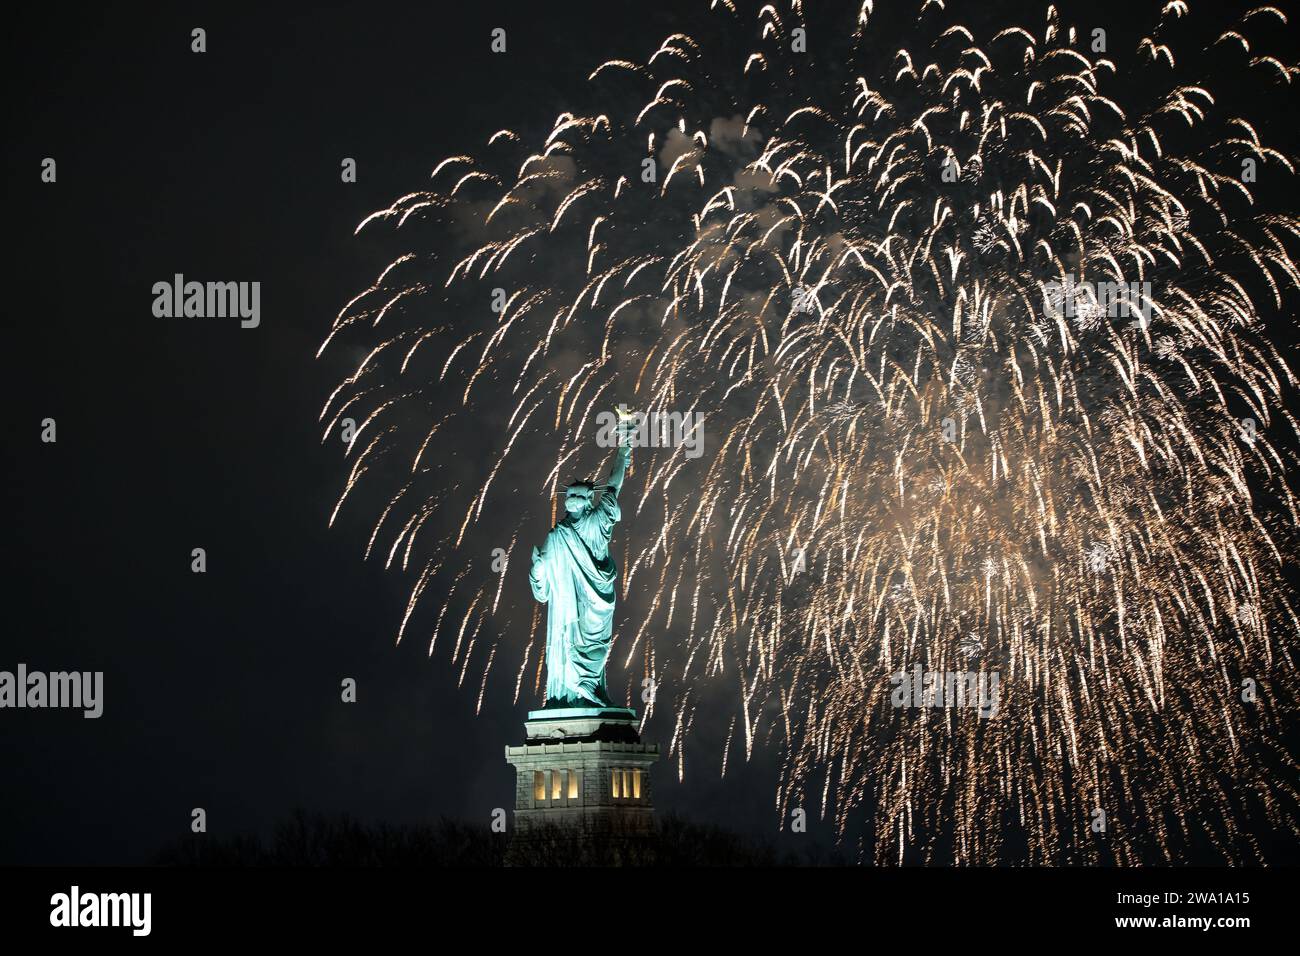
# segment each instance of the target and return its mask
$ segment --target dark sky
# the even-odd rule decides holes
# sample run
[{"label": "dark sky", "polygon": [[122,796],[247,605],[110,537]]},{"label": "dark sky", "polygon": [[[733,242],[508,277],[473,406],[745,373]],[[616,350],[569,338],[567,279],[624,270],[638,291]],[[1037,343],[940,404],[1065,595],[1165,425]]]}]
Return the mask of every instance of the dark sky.
[{"label": "dark sky", "polygon": [[[644,58],[676,22],[660,5],[616,2],[450,4],[172,5],[127,10],[28,5],[3,38],[9,108],[5,156],[7,256],[5,378],[14,385],[3,417],[8,517],[3,553],[6,609],[0,667],[105,672],[104,717],[86,721],[75,711],[0,712],[0,864],[140,863],[189,833],[191,808],[206,808],[210,833],[263,832],[298,808],[399,823],[449,816],[488,824],[493,808],[510,806],[514,783],[501,749],[522,739],[522,717],[535,703],[490,693],[475,715],[476,684],[456,689],[456,669],[416,639],[392,646],[411,581],[362,558],[361,526],[325,527],[344,472],[338,449],[319,444],[318,411],[344,371],[338,358],[313,359],[331,320],[387,260],[352,232],[365,215],[422,186],[440,158],[475,148],[498,128],[549,122],[604,58]],[[712,761],[680,782],[666,760],[655,777],[658,808],[765,834],[774,831],[775,759],[763,752],[750,765],[733,759],[722,782]],[[236,320],[154,318],[151,286],[179,272],[193,278],[262,282],[262,326],[244,331]],[[509,30],[509,54],[491,55],[488,35],[498,25]],[[647,732],[667,750],[670,709]],[[58,184],[40,183],[40,160],[57,159]],[[190,30],[207,29],[208,53],[190,53]],[[57,419],[58,443],[40,443],[40,420]],[[357,159],[359,182],[340,182],[341,158]],[[340,702],[340,681],[358,680],[358,704]],[[207,549],[207,573],[190,572],[194,547]],[[828,842],[826,828],[811,819],[812,837]],[[1268,140],[1294,118],[1275,116]]]},{"label": "dark sky", "polygon": [[[266,830],[297,807],[396,823],[449,816],[488,823],[492,808],[510,805],[513,782],[501,748],[521,741],[525,703],[489,696],[476,718],[474,690],[456,690],[454,668],[415,640],[392,646],[411,582],[362,559],[357,527],[329,532],[325,525],[344,471],[337,449],[320,447],[317,416],[342,367],[313,357],[336,312],[376,273],[378,252],[351,235],[362,217],[425,182],[434,163],[517,121],[549,122],[607,49],[643,56],[668,32],[662,22],[629,22],[618,4],[326,4],[295,12],[218,4],[138,10],[28,8],[4,41],[10,116],[6,131],[8,379],[19,384],[4,417],[9,515],[4,552],[7,612],[0,669],[104,671],[105,711],[98,721],[67,711],[5,711],[0,726],[5,825],[0,828],[0,863],[123,863],[147,860],[165,843],[188,835],[192,807],[207,809],[210,834]],[[708,771],[679,786],[667,765],[658,775],[657,804],[697,818],[772,830],[772,768],[734,763],[724,786]],[[176,274],[262,282],[262,326],[244,331],[235,320],[154,318],[151,286]],[[487,46],[493,26],[509,29],[509,54],[493,57]],[[190,29],[207,29],[208,53],[190,53]],[[358,704],[339,702],[344,677],[359,681]],[[359,182],[340,183],[340,160],[357,159]],[[57,419],[58,443],[40,443],[40,421]],[[57,184],[39,182],[40,161],[57,160]],[[194,547],[207,549],[207,574],[189,570]]]}]

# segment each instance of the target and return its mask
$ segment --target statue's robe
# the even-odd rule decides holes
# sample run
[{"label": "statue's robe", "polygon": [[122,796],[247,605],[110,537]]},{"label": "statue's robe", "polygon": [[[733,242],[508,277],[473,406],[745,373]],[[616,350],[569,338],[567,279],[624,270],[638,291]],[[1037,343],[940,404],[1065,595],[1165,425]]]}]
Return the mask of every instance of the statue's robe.
[{"label": "statue's robe", "polygon": [[573,706],[609,706],[604,675],[612,638],[617,568],[609,550],[610,537],[621,512],[615,495],[607,488],[597,503],[581,516],[568,515],[549,532],[539,560],[530,568],[530,582],[535,599],[548,604],[546,666],[547,676],[546,699],[548,705]]}]

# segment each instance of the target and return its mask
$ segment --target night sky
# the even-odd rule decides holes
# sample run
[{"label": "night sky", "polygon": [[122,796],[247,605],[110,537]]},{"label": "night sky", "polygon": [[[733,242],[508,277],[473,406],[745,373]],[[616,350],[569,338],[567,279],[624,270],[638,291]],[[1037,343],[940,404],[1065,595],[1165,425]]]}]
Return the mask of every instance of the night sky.
[{"label": "night sky", "polygon": [[[0,727],[6,825],[0,828],[0,863],[140,863],[189,833],[191,808],[205,807],[211,835],[266,831],[297,808],[401,824],[448,816],[487,824],[493,808],[512,805],[513,777],[501,749],[522,740],[524,711],[539,704],[490,694],[475,717],[475,689],[456,690],[456,671],[415,639],[393,648],[410,581],[362,559],[365,524],[325,527],[344,470],[337,448],[320,446],[317,414],[344,366],[313,357],[336,312],[383,266],[375,246],[351,236],[361,218],[426,181],[433,164],[515,122],[549,123],[605,51],[622,42],[639,57],[668,32],[660,16],[630,21],[617,4],[564,3],[535,23],[532,4],[313,5],[310,10],[234,10],[227,4],[142,11],[30,9],[3,42],[11,98],[6,167],[10,251],[8,379],[18,381],[6,416],[5,473],[11,510],[4,552],[7,605],[3,669],[104,671],[105,715],[88,721],[78,711],[5,711]],[[679,786],[666,762],[657,774],[656,806],[702,820],[772,831],[774,771],[761,760],[718,781],[715,765]],[[151,286],[180,272],[191,278],[262,281],[261,327],[241,330],[237,319],[155,319]],[[493,57],[487,46],[495,25],[509,29],[509,54]],[[190,53],[190,29],[208,30],[208,53]],[[41,158],[57,159],[57,184],[39,182]],[[358,160],[358,183],[340,182],[341,158]],[[358,703],[340,702],[342,678],[358,680]],[[56,419],[58,443],[41,444],[40,421]],[[208,572],[190,572],[192,548],[206,548]]]},{"label": "night sky", "polygon": [[[514,775],[501,750],[522,741],[524,713],[540,701],[512,702],[501,680],[476,712],[477,678],[457,689],[457,669],[418,638],[393,647],[411,580],[361,556],[369,524],[360,516],[326,528],[345,470],[338,447],[320,444],[319,409],[346,370],[342,355],[313,358],[336,313],[387,261],[381,246],[352,236],[363,217],[423,184],[440,158],[476,148],[500,127],[548,126],[597,63],[616,55],[644,59],[676,22],[659,4],[565,3],[324,4],[259,10],[218,4],[142,9],[27,7],[3,38],[9,102],[5,157],[7,228],[5,473],[9,511],[3,552],[6,610],[0,669],[104,671],[104,717],[86,721],[78,711],[6,711],[0,715],[0,864],[140,864],[189,834],[192,807],[206,808],[209,834],[264,833],[297,808],[400,824],[449,817],[488,824],[494,807],[511,807]],[[657,809],[754,833],[774,834],[777,754],[764,751],[716,772],[723,727],[699,727],[699,759],[679,784],[673,760],[663,760],[655,776]],[[238,319],[155,319],[151,286],[178,273],[194,279],[262,282],[261,327],[241,330]],[[673,711],[665,707],[645,733],[667,751]],[[1276,143],[1295,118],[1280,115],[1260,132]],[[509,30],[509,54],[490,53],[490,31]],[[190,29],[207,29],[208,53],[190,53]],[[40,182],[41,158],[57,159],[58,183]],[[340,182],[342,158],[358,160],[358,183]],[[356,678],[358,703],[340,702],[340,681]],[[40,442],[40,421],[57,420],[57,444]],[[191,573],[191,549],[206,549],[207,573]],[[829,826],[810,818],[812,838],[830,843]],[[652,532],[624,522],[615,537]],[[521,561],[510,587],[528,587]],[[548,526],[540,516],[531,532],[540,543]]]}]

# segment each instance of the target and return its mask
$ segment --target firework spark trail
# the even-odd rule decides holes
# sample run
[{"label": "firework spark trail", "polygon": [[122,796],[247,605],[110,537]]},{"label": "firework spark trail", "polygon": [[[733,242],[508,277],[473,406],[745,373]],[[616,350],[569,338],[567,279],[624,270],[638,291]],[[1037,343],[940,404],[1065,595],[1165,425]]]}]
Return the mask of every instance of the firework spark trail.
[{"label": "firework spark trail", "polygon": [[[644,63],[611,59],[591,73],[592,112],[563,114],[531,150],[526,135],[500,130],[482,159],[457,155],[436,167],[429,186],[368,217],[358,231],[386,226],[405,251],[339,315],[330,334],[364,354],[321,412],[327,435],[349,414],[365,436],[335,511],[356,506],[356,484],[382,484],[388,496],[372,532],[418,574],[401,628],[451,629],[462,683],[474,659],[481,703],[494,661],[518,694],[541,680],[536,615],[487,569],[488,539],[527,545],[545,531],[538,515],[487,535],[492,508],[549,495],[594,437],[594,411],[622,400],[643,411],[702,411],[709,445],[696,463],[680,447],[638,450],[624,505],[635,543],[620,560],[646,617],[618,628],[628,663],[672,686],[677,766],[703,704],[736,696],[721,760],[769,743],[784,755],[776,807],[817,806],[842,830],[867,807],[877,860],[1084,862],[1175,859],[1202,833],[1227,860],[1259,858],[1261,848],[1240,823],[1246,801],[1294,836],[1294,760],[1278,745],[1280,725],[1295,714],[1295,613],[1283,575],[1297,506],[1289,487],[1292,375],[1262,328],[1300,284],[1297,217],[1261,208],[1241,172],[1246,158],[1275,178],[1294,175],[1293,159],[1267,146],[1248,119],[1224,113],[1205,76],[1231,70],[1265,89],[1292,85],[1300,72],[1265,52],[1286,16],[1269,6],[1229,19],[1219,5],[1170,2],[1136,43],[1096,54],[1056,7],[977,37],[934,0],[917,4],[915,18],[885,21],[869,0],[817,34],[849,37],[827,56],[792,51],[791,32],[806,22],[800,2],[758,7],[716,0],[697,31],[667,37]],[[996,668],[1002,677],[997,714],[890,707],[890,674]],[[1043,285],[1150,282],[1149,319],[1114,319],[1085,304],[1069,316]],[[488,454],[483,472],[467,483],[459,450]],[[1285,781],[1262,775],[1259,753],[1285,763]],[[1088,828],[1095,807],[1112,821],[1103,837]],[[1242,704],[1245,679],[1259,683],[1259,702]],[[555,462],[528,467],[557,443]]]}]

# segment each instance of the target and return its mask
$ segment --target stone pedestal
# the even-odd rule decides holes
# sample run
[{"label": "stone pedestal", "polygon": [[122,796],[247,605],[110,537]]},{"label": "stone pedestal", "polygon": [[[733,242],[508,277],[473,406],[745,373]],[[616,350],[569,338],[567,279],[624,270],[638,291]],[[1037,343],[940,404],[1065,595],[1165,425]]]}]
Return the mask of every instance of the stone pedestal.
[{"label": "stone pedestal", "polygon": [[652,790],[649,769],[659,758],[659,746],[640,741],[635,710],[612,708],[556,708],[531,711],[526,722],[526,742],[521,746],[506,746],[505,758],[516,770],[515,829],[521,836],[548,826],[589,833],[641,833],[653,827]]}]

